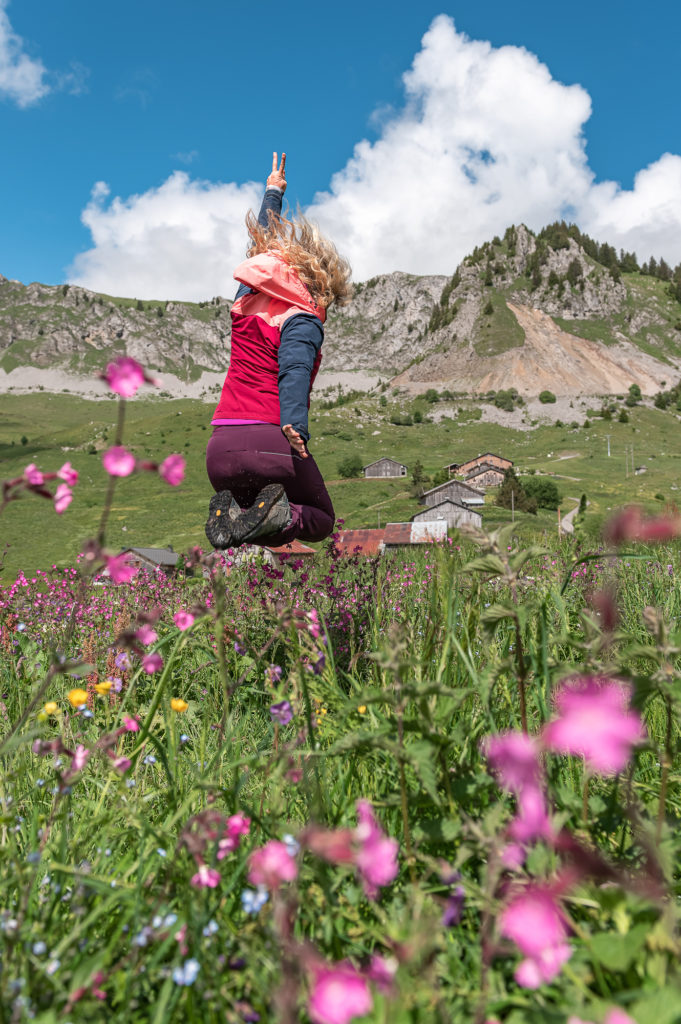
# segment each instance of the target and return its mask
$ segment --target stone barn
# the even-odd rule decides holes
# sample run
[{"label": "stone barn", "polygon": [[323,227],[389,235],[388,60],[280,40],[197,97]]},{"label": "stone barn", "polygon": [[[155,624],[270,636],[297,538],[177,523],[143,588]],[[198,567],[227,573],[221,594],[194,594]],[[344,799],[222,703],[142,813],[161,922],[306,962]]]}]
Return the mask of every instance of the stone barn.
[{"label": "stone barn", "polygon": [[467,506],[477,506],[484,505],[485,499],[484,492],[456,479],[451,479],[446,482],[423,493],[419,499],[419,503],[431,507],[448,499],[456,503]]},{"label": "stone barn", "polygon": [[420,522],[445,521],[448,529],[453,528],[458,528],[464,525],[469,525],[480,528],[482,521],[481,513],[451,500],[447,499],[438,504],[429,507],[411,517],[413,523]]},{"label": "stone barn", "polygon": [[405,477],[407,474],[407,466],[389,457],[383,457],[363,467],[365,478],[394,478]]},{"label": "stone barn", "polygon": [[465,482],[471,486],[482,489],[499,486],[503,483],[505,472],[487,463],[482,463],[465,477]]}]

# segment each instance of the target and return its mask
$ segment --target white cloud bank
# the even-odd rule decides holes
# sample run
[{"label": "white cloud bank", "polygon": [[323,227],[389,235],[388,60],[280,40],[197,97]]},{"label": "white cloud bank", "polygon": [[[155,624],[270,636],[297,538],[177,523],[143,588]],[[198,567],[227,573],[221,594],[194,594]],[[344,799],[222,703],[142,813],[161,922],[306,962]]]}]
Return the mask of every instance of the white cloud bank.
[{"label": "white cloud bank", "polygon": [[[681,259],[681,157],[667,153],[638,175],[630,192],[612,182],[596,183],[586,160],[583,127],[591,112],[590,97],[580,85],[566,86],[552,78],[548,68],[526,49],[512,46],[497,48],[457,32],[451,19],[440,15],[432,24],[405,78],[405,107],[385,120],[377,142],[360,141],[347,165],[332,178],[329,191],[319,193],[308,211],[352,262],[355,280],[398,269],[414,273],[449,273],[472,248],[516,222],[535,229],[564,216],[601,241],[637,251],[640,258],[664,256],[673,265]],[[108,188],[99,183],[82,217],[93,236],[94,247],[75,258],[69,280],[114,294],[195,299],[233,292],[232,269],[244,255],[244,211],[260,202],[261,184],[218,184],[193,180],[177,171],[164,184],[145,193],[107,202]]]},{"label": "white cloud bank", "polygon": [[51,90],[46,80],[47,71],[41,60],[30,58],[24,51],[24,41],[14,32],[6,12],[9,0],[0,0],[0,97],[9,99],[21,107],[26,107],[38,101]]}]

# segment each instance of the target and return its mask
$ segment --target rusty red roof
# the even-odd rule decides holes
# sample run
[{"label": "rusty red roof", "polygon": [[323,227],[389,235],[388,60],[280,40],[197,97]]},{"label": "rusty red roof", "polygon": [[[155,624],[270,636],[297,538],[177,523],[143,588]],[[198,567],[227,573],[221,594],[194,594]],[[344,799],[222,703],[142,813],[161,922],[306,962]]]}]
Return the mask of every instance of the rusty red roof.
[{"label": "rusty red roof", "polygon": [[373,556],[379,553],[380,547],[384,540],[385,529],[361,529],[341,531],[335,545],[342,553],[350,555],[357,554],[368,556]]},{"label": "rusty red roof", "polygon": [[304,544],[295,539],[285,545],[276,547],[267,545],[267,548],[276,556],[284,555],[304,557],[307,556],[313,556],[315,553],[315,549]]}]

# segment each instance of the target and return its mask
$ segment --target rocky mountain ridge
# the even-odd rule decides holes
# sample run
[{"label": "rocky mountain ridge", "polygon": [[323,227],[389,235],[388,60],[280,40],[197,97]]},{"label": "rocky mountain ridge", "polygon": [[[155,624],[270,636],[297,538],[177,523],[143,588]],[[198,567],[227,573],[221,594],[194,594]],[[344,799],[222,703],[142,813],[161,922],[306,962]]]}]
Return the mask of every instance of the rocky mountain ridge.
[{"label": "rocky mountain ridge", "polygon": [[[535,394],[545,386],[558,394],[619,392],[635,381],[648,394],[679,374],[681,366],[681,306],[676,288],[649,274],[620,271],[617,258],[599,256],[598,244],[563,225],[555,225],[536,235],[523,226],[509,228],[504,236],[479,247],[459,265],[452,277],[387,274],[356,285],[352,301],[344,308],[331,311],[327,322],[323,367],[327,370],[360,370],[394,378],[396,384],[415,394],[437,384],[465,392],[515,386],[522,394]],[[231,301],[218,296],[204,303],[138,301],[97,294],[76,286],[23,285],[0,276],[0,368],[7,372],[27,366],[62,369],[74,374],[90,374],[118,353],[126,352],[153,370],[195,381],[204,370],[223,372],[228,363]]]}]

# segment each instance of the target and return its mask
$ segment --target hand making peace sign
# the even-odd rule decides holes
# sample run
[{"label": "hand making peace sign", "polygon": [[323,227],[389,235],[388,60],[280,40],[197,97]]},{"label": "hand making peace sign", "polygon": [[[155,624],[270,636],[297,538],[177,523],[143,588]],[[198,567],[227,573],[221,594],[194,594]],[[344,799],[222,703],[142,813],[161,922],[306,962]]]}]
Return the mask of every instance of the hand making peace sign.
[{"label": "hand making peace sign", "polygon": [[282,153],[281,162],[278,167],[278,155],[275,151],[273,155],[272,170],[267,179],[267,186],[274,186],[280,188],[282,192],[285,192],[287,185],[285,174],[286,153]]}]

